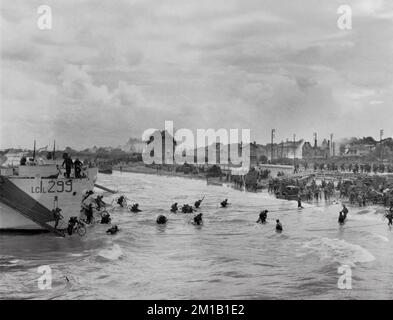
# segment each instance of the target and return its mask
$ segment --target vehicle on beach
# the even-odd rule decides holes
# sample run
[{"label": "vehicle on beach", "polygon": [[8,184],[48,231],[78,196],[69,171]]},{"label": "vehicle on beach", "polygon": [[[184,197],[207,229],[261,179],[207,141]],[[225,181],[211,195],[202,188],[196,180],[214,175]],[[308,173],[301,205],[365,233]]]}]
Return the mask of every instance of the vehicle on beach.
[{"label": "vehicle on beach", "polygon": [[285,186],[281,192],[280,191],[276,192],[276,198],[281,199],[291,200],[295,200],[297,199],[300,192],[300,188],[298,186],[288,185],[289,186]]},{"label": "vehicle on beach", "polygon": [[379,192],[375,190],[369,190],[366,195],[367,199],[370,199],[371,203],[374,204],[384,204],[384,194],[383,192]]},{"label": "vehicle on beach", "polygon": [[106,174],[112,174],[113,172],[112,166],[109,164],[101,164],[103,165],[99,165],[98,170],[99,173]]},{"label": "vehicle on beach", "polygon": [[207,185],[210,185],[223,186],[223,182],[214,180],[207,180]]}]

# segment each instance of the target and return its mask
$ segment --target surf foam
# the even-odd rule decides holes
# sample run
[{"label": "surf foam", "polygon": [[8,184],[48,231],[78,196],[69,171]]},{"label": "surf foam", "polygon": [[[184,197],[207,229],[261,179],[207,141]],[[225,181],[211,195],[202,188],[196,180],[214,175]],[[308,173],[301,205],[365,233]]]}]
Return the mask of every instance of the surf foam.
[{"label": "surf foam", "polygon": [[98,256],[102,257],[109,260],[116,260],[123,256],[123,252],[121,248],[118,244],[114,244],[112,248],[106,249],[99,251]]},{"label": "surf foam", "polygon": [[320,238],[316,238],[303,244],[303,247],[311,250],[319,255],[321,260],[325,260],[329,259],[336,262],[343,264],[354,265],[357,263],[364,263],[374,261],[375,257],[367,250],[359,245],[353,244],[348,242],[344,240],[327,238],[324,237]]}]

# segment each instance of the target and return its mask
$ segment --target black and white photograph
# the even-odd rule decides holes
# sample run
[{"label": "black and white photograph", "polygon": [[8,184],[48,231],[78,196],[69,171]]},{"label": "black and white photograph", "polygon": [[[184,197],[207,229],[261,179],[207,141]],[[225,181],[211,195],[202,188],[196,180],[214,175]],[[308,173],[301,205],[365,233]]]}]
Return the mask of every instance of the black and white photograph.
[{"label": "black and white photograph", "polygon": [[[393,300],[393,1],[386,0],[0,0],[0,300],[145,300],[142,312],[146,319],[224,316],[243,318],[248,315],[247,301],[296,300]],[[187,307],[173,301],[190,302]]]}]

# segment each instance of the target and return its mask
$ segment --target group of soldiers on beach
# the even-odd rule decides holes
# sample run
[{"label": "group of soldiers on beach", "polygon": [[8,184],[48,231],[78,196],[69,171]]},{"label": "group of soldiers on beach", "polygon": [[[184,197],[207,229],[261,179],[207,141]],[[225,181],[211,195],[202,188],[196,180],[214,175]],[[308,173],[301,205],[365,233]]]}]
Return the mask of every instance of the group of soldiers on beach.
[{"label": "group of soldiers on beach", "polygon": [[[386,178],[376,177],[362,177],[355,180],[347,180],[339,179],[336,186],[332,180],[327,181],[324,179],[318,184],[315,179],[310,180],[302,179],[298,179],[278,178],[270,179],[268,186],[268,192],[274,194],[279,197],[288,186],[293,185],[297,187],[295,190],[296,194],[292,194],[292,200],[297,199],[298,203],[298,208],[302,208],[301,201],[304,200],[308,202],[319,201],[323,198],[328,201],[339,191],[339,199],[347,199],[350,205],[362,207],[379,204],[387,208],[385,216],[388,220],[388,225],[393,226],[393,184],[388,182]],[[343,209],[339,214],[338,220],[341,225],[345,222],[348,213],[348,209],[344,203]]]},{"label": "group of soldiers on beach", "polygon": [[347,199],[350,204],[362,207],[373,204],[374,205],[378,204],[387,207],[393,206],[393,183],[389,183],[385,180],[381,179],[364,178],[359,178],[356,180],[349,180],[339,179],[336,184],[331,180],[326,180],[324,179],[318,184],[315,179],[310,180],[289,178],[275,178],[269,180],[268,187],[268,192],[278,196],[282,195],[286,187],[292,185],[297,187],[296,196],[300,196],[305,201],[309,202],[323,200],[328,201],[339,192],[339,199]]}]

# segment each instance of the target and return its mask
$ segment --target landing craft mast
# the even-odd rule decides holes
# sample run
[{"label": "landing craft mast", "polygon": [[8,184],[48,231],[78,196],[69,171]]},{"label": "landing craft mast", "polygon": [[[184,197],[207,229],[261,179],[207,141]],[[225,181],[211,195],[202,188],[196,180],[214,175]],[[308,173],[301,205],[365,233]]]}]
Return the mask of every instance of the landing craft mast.
[{"label": "landing craft mast", "polygon": [[36,140],[34,140],[33,156],[33,160],[35,160],[36,146]]}]

